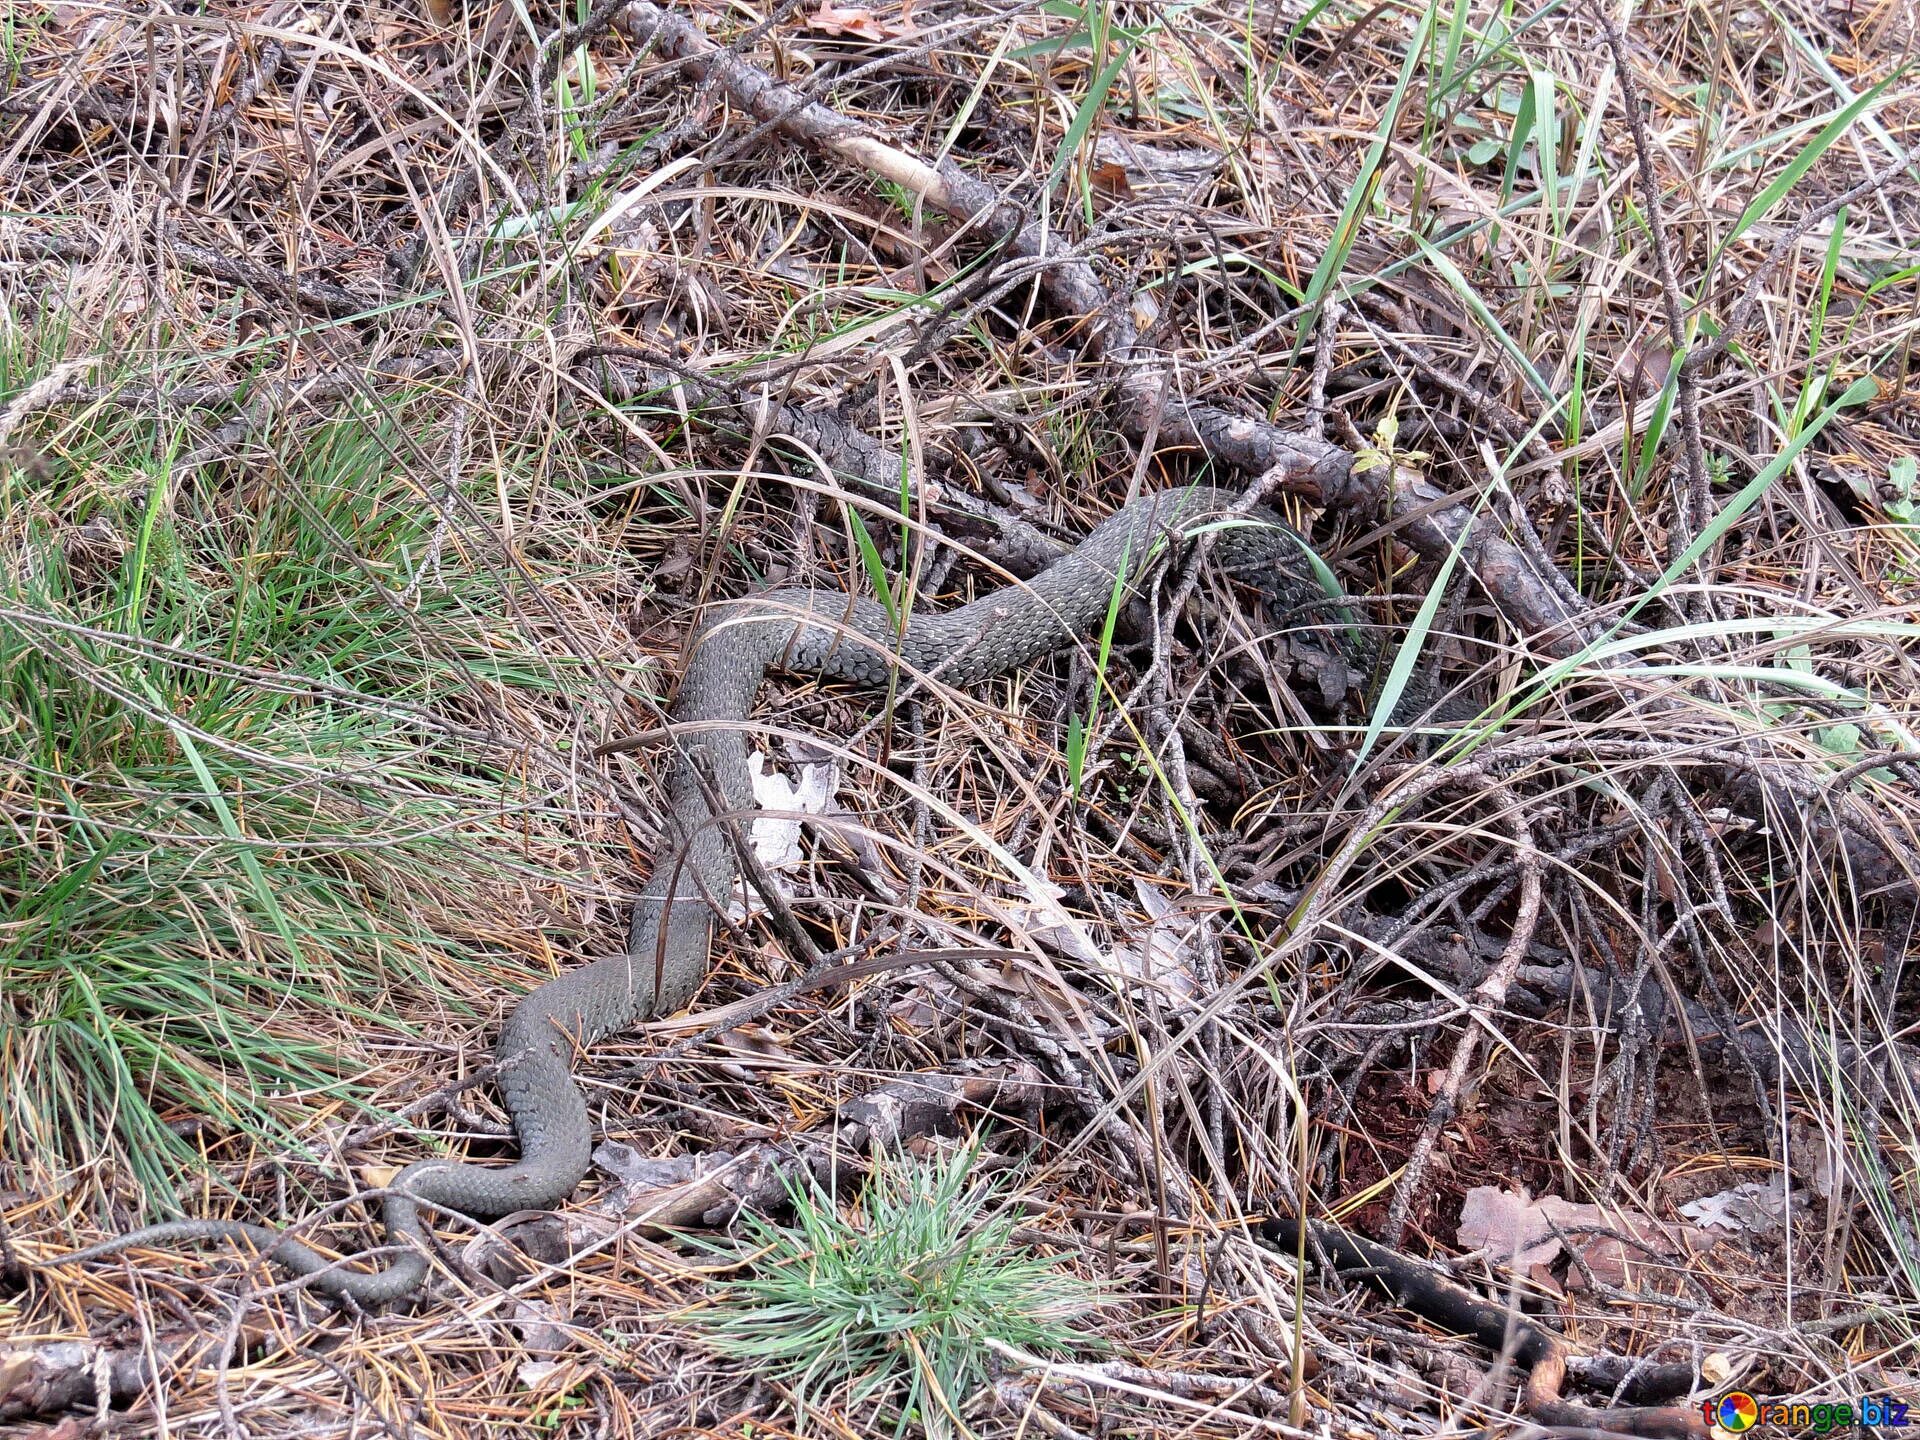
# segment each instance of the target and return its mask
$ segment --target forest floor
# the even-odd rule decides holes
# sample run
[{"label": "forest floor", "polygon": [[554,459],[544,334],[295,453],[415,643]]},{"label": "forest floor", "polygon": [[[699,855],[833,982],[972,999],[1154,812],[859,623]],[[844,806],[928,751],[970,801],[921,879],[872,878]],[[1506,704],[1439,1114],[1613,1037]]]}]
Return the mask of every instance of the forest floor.
[{"label": "forest floor", "polygon": [[[1729,1391],[1788,1406],[1780,1434],[1920,1398],[1920,975],[1910,975],[1920,887],[1920,26],[1903,0],[1654,5],[1044,0],[442,6],[406,0],[60,3],[5,7],[0,179],[0,1433],[270,1436],[1698,1434]],[[511,1157],[486,1060],[510,1003],[554,973],[624,950],[628,912],[662,843],[663,716],[700,606],[778,582],[881,595],[894,614],[945,608],[1029,575],[1136,492],[1200,481],[1271,505],[1306,537],[1290,580],[1183,562],[1074,649],[970,688],[907,675],[888,696],[780,678],[754,712],[771,810],[797,813],[766,865],[791,917],[725,926],[692,1012],[633,1028],[576,1057],[600,1143],[593,1174],[559,1211],[487,1224],[442,1214],[429,1293],[371,1314],[331,1305],[234,1244],[148,1246],[80,1267],[60,1256],[146,1220],[213,1214],[288,1226],[347,1255],[379,1243],[377,1189],[423,1153]],[[804,987],[812,953],[863,963]],[[1394,1252],[1340,1264],[1355,1236]]]}]

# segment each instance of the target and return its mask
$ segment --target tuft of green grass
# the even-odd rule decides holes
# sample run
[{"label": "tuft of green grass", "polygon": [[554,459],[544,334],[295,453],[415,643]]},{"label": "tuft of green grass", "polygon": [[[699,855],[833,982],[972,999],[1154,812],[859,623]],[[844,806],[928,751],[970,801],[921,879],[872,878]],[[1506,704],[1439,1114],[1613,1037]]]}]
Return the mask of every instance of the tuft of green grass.
[{"label": "tuft of green grass", "polygon": [[989,1376],[990,1340],[1056,1356],[1098,1343],[1069,1323],[1093,1308],[1091,1287],[1013,1242],[1014,1217],[989,1213],[996,1193],[990,1181],[970,1179],[979,1151],[970,1147],[945,1160],[884,1162],[844,1212],[814,1184],[789,1183],[795,1218],[791,1227],[748,1216],[753,1274],[726,1284],[691,1319],[713,1348],[792,1388],[803,1425],[807,1407],[833,1403],[873,1416],[872,1422],[853,1417],[857,1429],[891,1421],[895,1435],[914,1423],[932,1434],[965,1433],[960,1414],[969,1396]]},{"label": "tuft of green grass", "polygon": [[[72,1167],[112,1151],[159,1208],[208,1142],[239,1136],[288,1146],[316,1116],[367,1096],[365,1035],[405,1036],[410,1013],[472,1013],[496,982],[488,941],[507,927],[482,898],[553,880],[525,850],[545,817],[508,749],[486,741],[489,693],[549,694],[571,682],[516,625],[498,577],[452,553],[404,599],[433,543],[437,512],[392,464],[391,417],[369,416],[295,427],[245,470],[180,465],[181,440],[164,426],[107,410],[64,426],[29,463],[0,464],[0,725],[0,1127],[7,1154]],[[0,358],[0,395],[30,383],[32,369],[19,356]]]}]

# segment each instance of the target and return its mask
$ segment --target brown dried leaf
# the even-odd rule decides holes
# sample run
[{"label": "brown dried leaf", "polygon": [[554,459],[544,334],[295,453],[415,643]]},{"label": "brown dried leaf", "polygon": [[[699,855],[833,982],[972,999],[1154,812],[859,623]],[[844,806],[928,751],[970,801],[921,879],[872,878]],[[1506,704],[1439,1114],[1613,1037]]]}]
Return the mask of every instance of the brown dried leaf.
[{"label": "brown dried leaf", "polygon": [[1557,1259],[1563,1247],[1557,1232],[1605,1228],[1633,1238],[1639,1245],[1604,1235],[1570,1235],[1579,1262],[1568,1276],[1568,1290],[1586,1288],[1589,1282],[1624,1288],[1634,1285],[1633,1267],[1659,1257],[1675,1258],[1689,1248],[1707,1249],[1712,1240],[1691,1227],[1664,1227],[1645,1215],[1570,1202],[1556,1195],[1533,1200],[1524,1193],[1484,1185],[1466,1192],[1457,1233],[1460,1244],[1475,1250],[1484,1249],[1498,1264],[1533,1272]]},{"label": "brown dried leaf", "polygon": [[823,0],[817,10],[807,17],[807,28],[821,34],[859,38],[879,42],[914,34],[917,30],[905,9],[896,20],[883,20],[867,7],[835,5],[831,0]]},{"label": "brown dried leaf", "polygon": [[1095,165],[1091,173],[1091,181],[1095,190],[1101,194],[1116,199],[1129,199],[1133,197],[1133,189],[1124,165],[1108,162]]},{"label": "brown dried leaf", "polygon": [[1615,373],[1616,380],[1628,404],[1659,394],[1665,385],[1672,365],[1672,351],[1663,338],[1648,336],[1630,343],[1620,358]]},{"label": "brown dried leaf", "polygon": [[1472,1250],[1486,1250],[1497,1263],[1527,1269],[1547,1264],[1558,1256],[1562,1247],[1540,1209],[1523,1193],[1483,1185],[1469,1190],[1464,1197],[1457,1237],[1460,1244]]}]

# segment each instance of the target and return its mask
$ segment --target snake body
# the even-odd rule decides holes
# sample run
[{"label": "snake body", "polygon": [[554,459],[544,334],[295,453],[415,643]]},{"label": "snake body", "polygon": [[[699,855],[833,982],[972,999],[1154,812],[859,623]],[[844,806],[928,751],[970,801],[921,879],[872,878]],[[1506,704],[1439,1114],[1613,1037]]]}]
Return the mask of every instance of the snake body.
[{"label": "snake body", "polygon": [[[526,994],[507,1019],[496,1047],[497,1083],[518,1139],[520,1158],[504,1168],[427,1158],[400,1171],[384,1197],[384,1224],[397,1253],[383,1269],[356,1270],[275,1229],[240,1221],[201,1219],[153,1224],[65,1256],[60,1264],[96,1259],[138,1246],[242,1238],[319,1290],[363,1307],[405,1298],[421,1285],[430,1266],[421,1210],[448,1210],[483,1219],[558,1205],[589,1170],[594,1128],[570,1067],[575,1051],[644,1017],[684,1006],[706,974],[714,919],[707,896],[724,904],[733,892],[738,868],[733,843],[708,807],[709,786],[730,813],[753,807],[744,722],[769,667],[883,687],[897,666],[960,687],[1012,670],[1091,632],[1109,612],[1118,586],[1136,586],[1167,541],[1179,545],[1205,523],[1228,515],[1234,499],[1229,492],[1194,487],[1138,496],[1030,582],[1004,587],[948,613],[911,613],[903,629],[874,601],[830,591],[784,588],[706,607],[671,713],[678,751],[666,777],[668,809],[676,835],[635,908],[628,951],[561,975]],[[1297,552],[1285,533],[1270,524],[1221,527],[1217,548],[1228,560],[1282,564]]]}]

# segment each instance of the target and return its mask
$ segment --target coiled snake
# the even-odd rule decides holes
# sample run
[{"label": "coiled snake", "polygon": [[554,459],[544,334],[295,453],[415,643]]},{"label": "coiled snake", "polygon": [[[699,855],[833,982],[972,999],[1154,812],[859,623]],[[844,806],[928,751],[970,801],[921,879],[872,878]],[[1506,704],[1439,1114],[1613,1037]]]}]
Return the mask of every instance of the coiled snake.
[{"label": "coiled snake", "polygon": [[[384,1225],[401,1252],[383,1270],[357,1271],[274,1229],[236,1220],[187,1220],[150,1225],[60,1258],[56,1265],[86,1261],[141,1246],[216,1239],[244,1239],[330,1296],[370,1307],[404,1297],[419,1288],[429,1268],[421,1206],[487,1219],[560,1204],[589,1169],[593,1129],[569,1065],[574,1051],[645,1016],[681,1008],[707,972],[713,917],[706,897],[731,897],[738,869],[732,842],[710,815],[702,771],[729,813],[753,806],[743,723],[769,667],[883,687],[896,665],[958,687],[1021,666],[1086,634],[1107,615],[1124,568],[1126,586],[1136,586],[1169,541],[1176,546],[1230,513],[1235,496],[1203,486],[1142,495],[1122,508],[1031,582],[1002,588],[949,613],[912,613],[901,633],[879,603],[834,592],[787,588],[707,607],[672,710],[679,753],[667,776],[668,809],[678,836],[635,908],[628,953],[597,961],[539,986],[516,1005],[496,1043],[497,1083],[517,1136],[521,1158],[499,1169],[435,1158],[413,1163],[395,1177],[384,1201]],[[1276,565],[1298,556],[1296,542],[1263,512],[1261,524],[1220,527],[1217,551],[1232,562]]]}]

